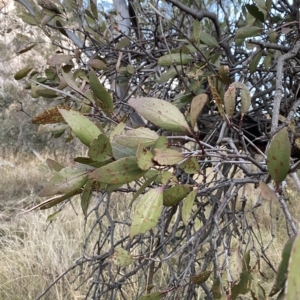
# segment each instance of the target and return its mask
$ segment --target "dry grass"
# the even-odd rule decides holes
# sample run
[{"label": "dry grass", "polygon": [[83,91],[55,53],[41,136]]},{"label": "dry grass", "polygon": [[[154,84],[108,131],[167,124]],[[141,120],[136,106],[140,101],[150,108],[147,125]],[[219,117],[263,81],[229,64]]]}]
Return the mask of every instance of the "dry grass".
[{"label": "dry grass", "polygon": [[[4,176],[0,176],[0,300],[35,299],[55,278],[66,270],[81,256],[81,249],[84,238],[84,221],[80,209],[75,200],[75,209],[78,209],[78,213],[69,205],[60,213],[55,221],[49,225],[46,221],[47,216],[55,211],[41,211],[24,214],[18,214],[30,205],[42,201],[36,195],[50,175],[47,167],[39,161],[33,160],[27,162],[23,162],[14,168],[2,167],[1,172]],[[261,239],[264,240],[264,245],[270,244],[266,253],[272,264],[277,268],[281,255],[282,248],[287,239],[287,234],[285,228],[285,219],[278,204],[274,203],[264,202],[262,206],[256,210],[256,219],[252,219],[255,227],[256,221],[261,230]],[[73,284],[74,279],[76,274],[72,273],[68,275],[51,289],[44,299],[70,300],[83,299],[86,292],[82,286],[79,290],[75,290],[77,283]],[[261,269],[267,278],[263,282],[268,293],[274,278],[274,272],[263,262]],[[298,194],[290,189],[290,207],[294,216],[298,216],[300,212],[300,205],[296,199]],[[250,186],[247,192],[250,206],[256,201],[258,192]],[[116,201],[116,215],[121,214],[124,209],[124,201]]]}]

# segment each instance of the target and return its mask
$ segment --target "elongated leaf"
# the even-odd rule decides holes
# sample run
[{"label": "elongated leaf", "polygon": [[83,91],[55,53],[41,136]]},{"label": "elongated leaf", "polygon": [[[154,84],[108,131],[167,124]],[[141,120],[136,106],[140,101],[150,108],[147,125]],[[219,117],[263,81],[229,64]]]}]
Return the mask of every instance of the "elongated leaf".
[{"label": "elongated leaf", "polygon": [[285,285],[288,273],[288,266],[292,249],[294,241],[295,241],[295,237],[293,237],[286,243],[282,252],[282,255],[280,264],[278,268],[276,280],[273,286],[269,295],[271,297],[273,296],[282,290],[283,290]]},{"label": "elongated leaf", "polygon": [[115,50],[120,50],[126,47],[130,44],[130,39],[127,37],[125,37],[121,39],[117,44],[115,48],[117,49]]},{"label": "elongated leaf", "polygon": [[177,151],[172,149],[162,148],[158,148],[153,150],[154,155],[153,160],[157,162],[158,164],[163,165],[174,165],[178,163],[183,160],[184,157],[183,154]]},{"label": "elongated leaf", "polygon": [[102,162],[112,159],[113,155],[112,152],[112,148],[109,139],[104,134],[100,134],[96,139],[91,142],[89,151],[88,153],[89,157],[95,161]]},{"label": "elongated leaf", "polygon": [[278,184],[284,180],[289,172],[290,164],[291,147],[287,130],[287,128],[284,128],[278,132],[272,140],[269,148],[267,152],[267,164],[269,172],[273,180]]},{"label": "elongated leaf", "polygon": [[194,57],[188,54],[180,53],[172,53],[172,55],[168,54],[159,58],[158,61],[158,65],[165,66],[170,66],[174,63],[177,65],[183,65],[188,64],[194,61],[195,59]]},{"label": "elongated leaf", "polygon": [[190,220],[191,215],[194,202],[195,199],[197,194],[197,190],[193,190],[185,197],[183,201],[182,212],[182,217],[183,223],[187,226]]},{"label": "elongated leaf", "polygon": [[213,81],[210,77],[206,78],[208,79],[209,87],[210,87],[213,98],[214,102],[215,101],[218,108],[220,114],[225,121],[225,114],[221,97],[220,97],[219,93],[218,93]]},{"label": "elongated leaf", "polygon": [[89,73],[89,78],[91,87],[94,94],[97,98],[101,100],[108,110],[113,110],[113,102],[111,97],[107,90],[104,87],[100,82],[98,79],[98,78],[94,71],[91,70]]},{"label": "elongated leaf", "polygon": [[47,88],[44,88],[40,86],[38,86],[35,90],[35,92],[38,96],[46,98],[56,98],[58,95],[55,91]]},{"label": "elongated leaf", "polygon": [[131,182],[141,177],[145,172],[138,167],[137,161],[136,157],[125,157],[127,158],[122,158],[116,161],[106,165],[96,170],[90,174],[89,178],[103,183],[112,184],[122,184]]},{"label": "elongated leaf", "polygon": [[198,117],[201,112],[205,106],[208,100],[208,96],[205,94],[201,94],[194,97],[191,103],[190,113],[190,117],[192,128],[194,128]]},{"label": "elongated leaf", "polygon": [[235,39],[240,39],[250,37],[256,36],[261,34],[262,32],[262,28],[254,26],[246,26],[238,29],[235,36]]},{"label": "elongated leaf", "polygon": [[300,284],[299,286],[300,278],[299,270],[300,258],[300,235],[298,234],[294,241],[290,255],[288,268],[288,272],[287,279],[285,285],[286,300],[290,300],[299,299],[300,295]]},{"label": "elongated leaf", "polygon": [[69,125],[72,129],[75,134],[83,144],[89,146],[92,141],[98,137],[101,133],[100,129],[91,121],[89,119],[78,112],[72,110],[68,111],[64,109],[59,109],[59,111],[65,120]]},{"label": "elongated leaf", "polygon": [[219,44],[215,38],[206,32],[204,31],[203,30],[200,36],[200,40],[206,45],[210,47],[219,47]]},{"label": "elongated leaf", "polygon": [[89,179],[86,183],[84,187],[83,191],[81,195],[81,206],[83,213],[85,217],[87,216],[87,212],[90,202],[92,195],[92,186],[94,182],[93,180]]},{"label": "elongated leaf", "polygon": [[257,69],[258,64],[260,63],[263,52],[263,50],[262,50],[258,52],[253,58],[250,63],[249,68],[250,74],[253,74]]},{"label": "elongated leaf", "polygon": [[90,167],[66,167],[54,175],[38,195],[42,197],[48,196],[52,196],[58,194],[66,194],[73,190],[81,188],[86,182],[91,169]]},{"label": "elongated leaf", "polygon": [[191,192],[192,188],[191,186],[187,185],[176,185],[164,191],[163,196],[163,205],[166,206],[174,206],[178,204],[181,201]]},{"label": "elongated leaf", "polygon": [[50,208],[64,201],[65,200],[70,198],[76,195],[81,193],[82,190],[80,189],[75,189],[61,196],[56,196],[46,200],[39,204],[33,207],[26,211],[24,213],[29,212],[37,209],[41,209],[42,210]]},{"label": "elongated leaf", "polygon": [[236,102],[236,89],[234,86],[230,85],[228,89],[225,93],[224,98],[224,104],[226,113],[229,119],[233,119],[232,118],[234,114]]},{"label": "elongated leaf", "polygon": [[29,73],[33,68],[31,67],[25,67],[27,68],[23,68],[17,72],[14,76],[15,81],[16,80],[19,80],[27,76]]},{"label": "elongated leaf", "polygon": [[157,225],[160,216],[163,208],[163,187],[159,187],[151,190],[142,197],[138,203],[134,214],[130,231],[130,239],[132,239],[136,236],[144,233],[148,231]]},{"label": "elongated leaf", "polygon": [[106,63],[99,59],[92,59],[90,62],[90,66],[95,69],[103,70],[107,70],[108,67],[107,67]]},{"label": "elongated leaf", "polygon": [[132,107],[141,115],[146,119],[158,126],[164,129],[174,131],[183,132],[187,132],[192,133],[187,123],[183,114],[173,105],[165,101],[155,98],[151,98],[141,97],[139,98],[130,98],[128,104]]},{"label": "elongated leaf", "polygon": [[207,270],[205,271],[204,271],[200,273],[195,276],[191,276],[191,282],[195,284],[200,284],[206,282],[209,277],[212,272],[212,271]]},{"label": "elongated leaf", "polygon": [[147,128],[139,128],[127,131],[125,135],[116,135],[114,138],[114,142],[127,147],[137,147],[141,143],[144,147],[148,147],[153,145],[159,137],[159,136],[156,132],[151,130]]}]

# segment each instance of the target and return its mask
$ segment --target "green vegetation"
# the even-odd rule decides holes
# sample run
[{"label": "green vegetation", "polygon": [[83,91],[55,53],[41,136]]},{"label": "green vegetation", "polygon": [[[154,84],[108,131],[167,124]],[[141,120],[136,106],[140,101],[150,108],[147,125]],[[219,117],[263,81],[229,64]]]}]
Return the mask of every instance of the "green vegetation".
[{"label": "green vegetation", "polygon": [[[2,63],[5,67],[0,98],[3,122],[1,167],[6,171],[3,179],[3,243],[0,248],[5,262],[0,270],[2,297],[16,298],[14,284],[20,287],[21,298],[36,299],[172,299],[268,299],[268,295],[295,299],[299,293],[297,284],[298,243],[297,200],[293,190],[300,190],[298,174],[300,154],[298,121],[300,116],[299,81],[299,3],[278,2],[257,0],[250,4],[233,1],[209,2],[168,0],[153,2],[115,0],[112,7],[98,8],[96,2],[15,0],[18,6],[2,33],[8,36],[6,47],[14,46]],[[7,61],[18,61],[14,55],[22,56],[22,63],[11,64]],[[41,218],[50,225],[41,225]],[[35,160],[25,158],[35,154]]]}]

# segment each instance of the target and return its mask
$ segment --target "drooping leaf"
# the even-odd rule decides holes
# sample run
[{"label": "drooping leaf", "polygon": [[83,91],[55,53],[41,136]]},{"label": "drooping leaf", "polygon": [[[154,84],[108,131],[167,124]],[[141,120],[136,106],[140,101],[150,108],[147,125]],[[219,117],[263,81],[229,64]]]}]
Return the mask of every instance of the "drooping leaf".
[{"label": "drooping leaf", "polygon": [[195,284],[201,284],[205,282],[209,277],[212,272],[213,271],[206,270],[194,276],[191,276],[191,282]]},{"label": "drooping leaf", "polygon": [[51,196],[59,194],[66,194],[73,190],[80,189],[86,182],[88,178],[88,174],[90,173],[91,169],[90,167],[80,167],[68,167],[64,168],[55,174],[45,186],[39,194],[40,197]]},{"label": "drooping leaf", "polygon": [[116,135],[114,138],[114,142],[127,147],[137,147],[141,143],[144,147],[148,147],[153,145],[159,137],[159,136],[155,131],[151,130],[148,128],[138,128],[136,129],[128,130],[125,135]]},{"label": "drooping leaf", "polygon": [[187,132],[192,133],[187,123],[183,114],[173,105],[163,100],[155,98],[140,97],[138,98],[129,98],[128,104],[132,107],[141,115],[146,119],[156,125],[164,129],[172,131],[183,132]]},{"label": "drooping leaf", "polygon": [[235,39],[241,39],[256,36],[261,34],[262,32],[262,28],[255,26],[245,26],[238,29],[235,35]]},{"label": "drooping leaf", "polygon": [[125,157],[101,167],[90,174],[89,178],[103,183],[112,184],[121,184],[128,183],[137,179],[141,177],[146,172],[138,167],[138,166],[136,157]]},{"label": "drooping leaf", "polygon": [[115,249],[114,252],[111,257],[111,261],[115,264],[119,266],[124,267],[128,266],[133,262],[133,258],[131,254],[126,250],[120,247]]},{"label": "drooping leaf", "polygon": [[160,165],[174,165],[178,163],[183,160],[184,157],[183,154],[177,151],[172,149],[162,148],[157,148],[153,150],[154,157],[153,158],[154,162],[155,161]]},{"label": "drooping leaf", "polygon": [[293,245],[290,254],[289,260],[287,277],[285,285],[286,300],[290,300],[297,299],[300,297],[300,284],[299,286],[300,278],[299,270],[300,258],[300,235],[298,234],[293,243]]},{"label": "drooping leaf", "polygon": [[142,145],[144,144],[139,144],[136,155],[137,159],[137,163],[140,169],[148,171],[146,170],[148,170],[155,165],[154,164],[152,160],[153,159],[153,155],[150,150],[149,150]]},{"label": "drooping leaf", "polygon": [[165,66],[170,66],[174,63],[177,65],[185,65],[190,63],[194,61],[195,59],[192,55],[188,54],[180,53],[172,53],[172,55],[168,54],[163,56],[158,59],[158,65]]},{"label": "drooping leaf", "polygon": [[250,63],[249,68],[250,74],[253,74],[257,69],[258,64],[261,62],[261,58],[263,53],[263,50],[260,50],[253,58]]},{"label": "drooping leaf", "polygon": [[183,223],[187,226],[190,220],[191,215],[194,202],[195,199],[197,194],[197,190],[193,190],[185,197],[183,201],[182,212],[182,217]]},{"label": "drooping leaf", "polygon": [[152,189],[143,196],[138,203],[134,214],[130,231],[130,239],[132,239],[136,236],[144,233],[148,231],[157,225],[160,216],[163,208],[163,187],[158,187],[160,188]]},{"label": "drooping leaf", "polygon": [[283,289],[285,285],[288,274],[288,266],[292,249],[294,241],[295,241],[295,237],[293,237],[286,243],[282,252],[281,262],[280,263],[278,268],[276,280],[273,286],[269,295],[271,297],[273,296]]},{"label": "drooping leaf", "polygon": [[90,202],[92,195],[92,186],[94,182],[93,180],[89,179],[86,183],[84,187],[83,191],[81,194],[81,206],[83,213],[85,217],[87,216],[87,212]]},{"label": "drooping leaf", "polygon": [[76,195],[81,193],[82,189],[75,189],[63,195],[59,196],[55,196],[51,198],[44,201],[33,208],[30,209],[33,210],[34,210],[38,208],[41,210],[49,209],[50,208]]},{"label": "drooping leaf", "polygon": [[273,180],[278,184],[283,181],[286,177],[289,171],[290,167],[290,163],[291,147],[287,130],[287,128],[284,128],[278,132],[271,141],[270,146],[267,152],[267,164],[269,172]]},{"label": "drooping leaf", "polygon": [[90,158],[94,160],[94,161],[103,162],[112,159],[113,155],[112,152],[112,148],[109,139],[104,134],[100,134],[96,139],[91,142],[88,154]]},{"label": "drooping leaf", "polygon": [[191,192],[192,188],[191,186],[184,184],[182,185],[178,185],[171,187],[163,192],[163,205],[166,206],[174,206],[176,205],[181,201]]},{"label": "drooping leaf", "polygon": [[16,80],[19,80],[27,76],[29,73],[33,68],[31,67],[26,67],[24,68],[23,68],[17,72],[14,76],[15,81]]},{"label": "drooping leaf", "polygon": [[265,182],[261,181],[260,181],[259,185],[261,193],[263,199],[270,201],[277,201],[278,199],[277,195],[276,194]]},{"label": "drooping leaf", "polygon": [[59,105],[54,107],[53,107],[44,111],[38,115],[33,118],[32,119],[32,123],[35,124],[49,124],[62,122],[65,120],[64,119],[58,110],[59,109],[64,109],[69,111],[71,108],[71,107],[64,105]]},{"label": "drooping leaf", "polygon": [[226,92],[225,91],[224,98],[224,104],[226,113],[229,119],[233,119],[232,118],[234,114],[236,102],[236,88],[232,85],[231,84]]},{"label": "drooping leaf", "polygon": [[245,85],[244,88],[243,86],[240,93],[241,101],[241,114],[242,118],[249,109],[251,105],[251,96],[249,90]]},{"label": "drooping leaf", "polygon": [[219,44],[215,38],[206,32],[204,31],[203,30],[200,36],[200,40],[206,45],[210,47],[219,47]]},{"label": "drooping leaf", "polygon": [[208,79],[209,86],[213,97],[214,102],[215,101],[218,108],[220,114],[225,121],[225,114],[222,101],[220,96],[219,93],[218,93],[213,81],[210,77],[206,78]]},{"label": "drooping leaf", "polygon": [[59,109],[59,111],[65,120],[69,125],[72,129],[75,134],[83,144],[89,146],[92,141],[98,137],[101,133],[100,129],[91,121],[80,113],[76,111],[70,110],[70,111],[63,109]]},{"label": "drooping leaf", "polygon": [[109,93],[108,92],[100,82],[97,76],[93,70],[92,69],[89,73],[89,78],[91,87],[94,94],[99,100],[101,100],[108,110],[109,109],[111,112],[113,109],[113,101]]},{"label": "drooping leaf", "polygon": [[205,94],[201,94],[194,97],[191,103],[190,114],[190,120],[192,127],[193,128],[194,128],[198,117],[201,112],[205,106],[208,100],[208,96]]}]

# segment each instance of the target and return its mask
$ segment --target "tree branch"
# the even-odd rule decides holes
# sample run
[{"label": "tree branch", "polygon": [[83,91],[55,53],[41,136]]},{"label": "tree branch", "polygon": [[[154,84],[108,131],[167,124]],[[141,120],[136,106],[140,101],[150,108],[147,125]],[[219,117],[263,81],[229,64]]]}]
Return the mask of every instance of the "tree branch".
[{"label": "tree branch", "polygon": [[186,13],[190,15],[196,19],[200,21],[205,18],[207,18],[211,20],[214,24],[217,36],[217,39],[220,45],[225,51],[229,60],[233,65],[235,61],[235,60],[232,54],[231,53],[228,43],[224,42],[221,41],[222,37],[222,34],[219,22],[216,14],[206,11],[197,11],[193,8],[189,7],[182,3],[177,0],[167,0],[165,1],[171,3],[175,6]]}]

